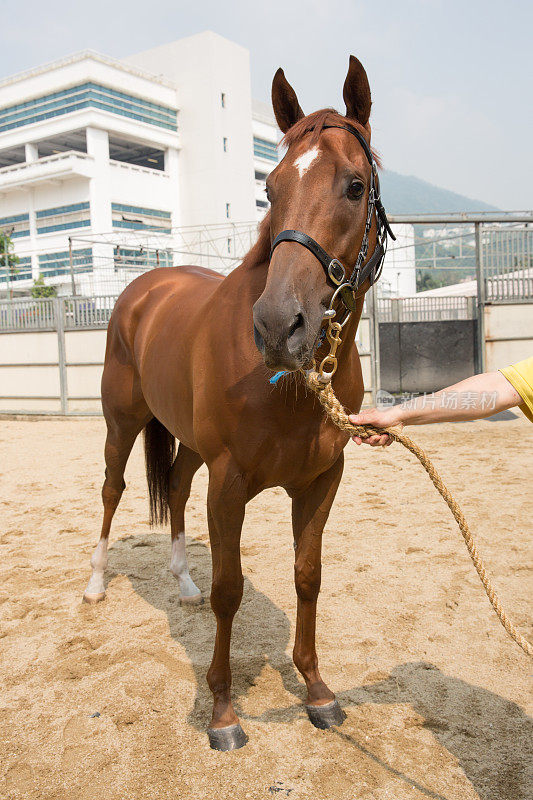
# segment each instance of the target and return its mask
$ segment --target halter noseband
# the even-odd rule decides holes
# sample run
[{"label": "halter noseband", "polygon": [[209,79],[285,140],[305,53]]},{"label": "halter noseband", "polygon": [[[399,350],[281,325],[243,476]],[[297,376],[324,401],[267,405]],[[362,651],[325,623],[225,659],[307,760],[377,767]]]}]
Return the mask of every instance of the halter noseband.
[{"label": "halter noseband", "polygon": [[[381,199],[377,166],[369,146],[363,136],[354,128],[348,125],[324,125],[323,129],[336,128],[347,131],[356,137],[362,147],[366,157],[371,166],[371,175],[366,223],[361,245],[352,274],[347,279],[344,265],[336,258],[331,257],[314,239],[301,231],[288,229],[278,234],[272,243],[270,257],[279,243],[291,241],[302,245],[314,255],[322,266],[327,276],[336,287],[335,296],[339,293],[348,311],[354,310],[355,306],[354,294],[368,277],[371,285],[380,278],[387,245],[387,236],[396,239],[390,227]],[[364,263],[368,250],[368,239],[374,213],[377,227],[377,242],[372,256]]]}]

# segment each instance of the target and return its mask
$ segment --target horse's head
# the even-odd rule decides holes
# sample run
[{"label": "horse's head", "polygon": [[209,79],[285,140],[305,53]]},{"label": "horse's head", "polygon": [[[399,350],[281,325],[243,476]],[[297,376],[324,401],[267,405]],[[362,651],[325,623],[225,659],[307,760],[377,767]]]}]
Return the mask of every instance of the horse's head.
[{"label": "horse's head", "polygon": [[[304,232],[344,265],[348,274],[353,270],[364,236],[372,169],[362,143],[348,130],[330,126],[343,126],[356,130],[369,144],[371,97],[366,71],[358,60],[351,55],[343,92],[346,109],[346,118],[329,108],[305,117],[294,91],[280,68],[275,74],[272,89],[273,107],[278,125],[285,135],[286,154],[267,179],[267,193],[271,204],[270,221],[272,243],[281,231],[294,230]],[[335,287],[315,254],[293,241],[282,241],[272,253],[265,289],[253,307],[254,338],[266,364],[271,369],[297,370],[311,359]],[[370,253],[375,241],[375,221],[370,231]]]}]

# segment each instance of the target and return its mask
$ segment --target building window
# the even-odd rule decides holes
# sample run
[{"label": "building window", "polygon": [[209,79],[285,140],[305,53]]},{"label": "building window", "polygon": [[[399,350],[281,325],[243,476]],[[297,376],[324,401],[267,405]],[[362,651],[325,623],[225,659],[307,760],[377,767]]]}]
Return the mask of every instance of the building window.
[{"label": "building window", "polygon": [[123,139],[117,136],[109,135],[109,154],[110,160],[156,170],[164,171],[165,167],[165,155],[164,151],[153,147],[146,146],[136,141]]},{"label": "building window", "polygon": [[227,250],[228,254],[231,254],[231,247],[232,241],[231,237],[228,237],[227,240]]},{"label": "building window", "polygon": [[256,170],[255,171],[255,180],[259,182],[265,182],[267,177],[267,173]]},{"label": "building window", "polygon": [[28,280],[32,279],[32,270],[31,257],[19,257],[18,263],[9,267],[9,275],[7,272],[2,257],[2,253],[0,253],[0,282],[10,281],[11,282],[22,280]]},{"label": "building window", "polygon": [[[46,278],[70,273],[70,256],[68,251],[57,252],[38,255],[39,264],[39,272]],[[92,247],[79,250],[73,250],[72,254],[73,270],[75,273],[88,272],[92,271],[93,265]]]},{"label": "building window", "polygon": [[115,272],[119,269],[129,269],[136,268],[142,271],[146,268],[165,267],[170,267],[173,263],[173,256],[171,250],[147,249],[141,246],[137,249],[124,248],[117,246],[114,251],[114,260]]},{"label": "building window", "polygon": [[12,239],[29,236],[30,232],[29,227],[29,213],[21,214],[0,218],[0,230],[9,234]]},{"label": "building window", "polygon": [[223,148],[224,152],[227,152],[228,150],[228,141],[227,137],[223,137]]},{"label": "building window", "polygon": [[253,140],[254,156],[260,158],[277,162],[278,160],[277,147],[276,143],[262,139],[254,136]]},{"label": "building window", "polygon": [[221,107],[224,108],[226,107],[226,95],[223,91],[221,94]]},{"label": "building window", "polygon": [[86,227],[90,226],[90,206],[89,202],[84,202],[40,210],[36,212],[37,228],[37,233],[42,234],[82,227]]},{"label": "building window", "polygon": [[268,202],[263,200],[256,200],[256,207],[259,208],[263,209],[268,207]]},{"label": "building window", "polygon": [[119,203],[112,203],[112,222],[113,228],[124,228],[132,230],[148,230],[160,233],[170,234],[172,226],[171,213],[167,211],[149,208],[133,206]]},{"label": "building window", "polygon": [[230,216],[231,208],[230,209],[230,204],[231,203],[227,202],[225,208],[226,206],[226,216],[229,220]]},{"label": "building window", "polygon": [[175,131],[177,130],[177,110],[154,103],[147,100],[114,90],[91,81],[78,85],[5,108],[0,111],[0,132],[34,123],[80,110],[88,107],[97,108],[111,113]]}]

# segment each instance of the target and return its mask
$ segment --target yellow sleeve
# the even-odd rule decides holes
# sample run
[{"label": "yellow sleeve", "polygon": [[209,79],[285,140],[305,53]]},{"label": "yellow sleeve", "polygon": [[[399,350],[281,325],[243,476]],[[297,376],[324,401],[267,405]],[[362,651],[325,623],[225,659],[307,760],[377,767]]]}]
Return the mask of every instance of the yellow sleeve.
[{"label": "yellow sleeve", "polygon": [[520,362],[502,369],[500,371],[520,395],[524,402],[519,407],[530,421],[533,422],[533,356]]}]

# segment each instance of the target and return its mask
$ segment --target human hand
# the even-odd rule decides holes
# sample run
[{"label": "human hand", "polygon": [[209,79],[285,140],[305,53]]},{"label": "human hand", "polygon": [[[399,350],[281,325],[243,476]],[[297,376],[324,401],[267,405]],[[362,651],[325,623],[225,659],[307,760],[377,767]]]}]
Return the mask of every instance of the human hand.
[{"label": "human hand", "polygon": [[[382,411],[374,408],[349,416],[349,421],[356,425],[369,425],[376,428],[403,427],[399,411],[397,407],[393,407]],[[389,434],[385,433],[379,435],[376,434],[365,438],[356,435],[351,438],[358,445],[365,443],[371,446],[389,446],[393,440]]]}]

